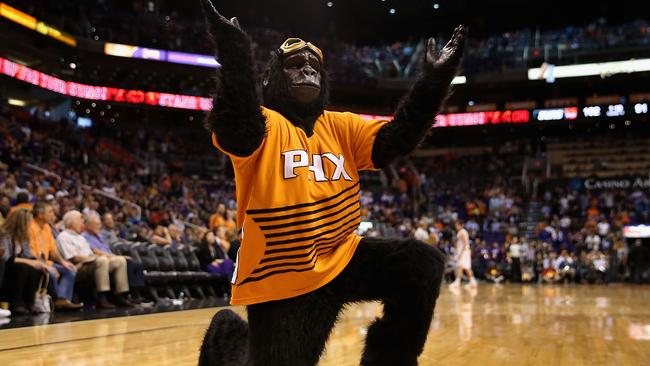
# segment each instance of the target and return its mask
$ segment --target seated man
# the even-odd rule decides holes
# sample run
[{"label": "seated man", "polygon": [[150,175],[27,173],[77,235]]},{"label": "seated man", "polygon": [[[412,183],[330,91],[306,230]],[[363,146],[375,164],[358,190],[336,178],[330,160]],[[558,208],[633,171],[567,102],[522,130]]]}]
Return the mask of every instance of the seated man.
[{"label": "seated man", "polygon": [[110,245],[119,240],[119,233],[116,229],[115,224],[112,213],[106,212],[102,217],[102,227],[99,234],[103,242]]},{"label": "seated man", "polygon": [[[82,214],[79,211],[73,210],[66,213],[63,217],[63,222],[65,226],[65,230],[61,232],[57,238],[57,242],[65,258],[75,264],[80,274],[93,275],[98,293],[98,299],[97,306],[103,308],[115,308],[115,305],[130,307],[134,305],[123,296],[129,292],[126,260],[124,257],[116,256],[109,257],[105,256],[98,256],[94,254],[85,238],[81,235],[83,224]],[[111,289],[110,285],[110,275],[112,273],[115,285],[114,292],[116,295],[111,303],[107,297]]]},{"label": "seated man", "polygon": [[84,305],[72,303],[72,299],[76,274],[76,267],[61,256],[56,246],[55,240],[50,225],[54,222],[55,218],[53,206],[43,201],[38,201],[33,208],[33,218],[28,229],[30,246],[32,254],[38,259],[44,262],[50,274],[48,290],[54,299],[54,305],[57,310],[78,310]]},{"label": "seated man", "polygon": [[[115,258],[120,256],[114,255],[110,246],[106,243],[101,235],[102,229],[102,223],[99,215],[94,211],[85,216],[85,230],[82,235],[88,243],[93,253],[98,256],[104,256],[109,258]],[[142,265],[134,261],[129,256],[121,256],[127,260],[127,268],[129,285],[132,290],[144,287],[145,283],[144,276],[144,269]],[[135,297],[136,302],[140,300],[140,297],[136,292]]]}]

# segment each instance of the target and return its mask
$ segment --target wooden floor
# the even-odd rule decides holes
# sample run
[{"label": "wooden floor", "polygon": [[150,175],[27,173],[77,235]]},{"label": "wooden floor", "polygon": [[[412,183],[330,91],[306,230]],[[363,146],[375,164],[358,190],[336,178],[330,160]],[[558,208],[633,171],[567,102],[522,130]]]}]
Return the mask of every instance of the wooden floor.
[{"label": "wooden floor", "polygon": [[[425,350],[420,359],[421,365],[612,365],[650,365],[650,287],[626,286],[565,286],[509,285],[498,287],[482,285],[475,291],[464,289],[454,293],[445,288],[439,300]],[[20,328],[0,331],[0,365],[63,365],[67,366],[86,365],[195,365],[202,334],[216,308]],[[381,305],[372,303],[348,308],[333,332],[320,365],[325,366],[357,365],[366,328],[374,317],[381,314]]]}]

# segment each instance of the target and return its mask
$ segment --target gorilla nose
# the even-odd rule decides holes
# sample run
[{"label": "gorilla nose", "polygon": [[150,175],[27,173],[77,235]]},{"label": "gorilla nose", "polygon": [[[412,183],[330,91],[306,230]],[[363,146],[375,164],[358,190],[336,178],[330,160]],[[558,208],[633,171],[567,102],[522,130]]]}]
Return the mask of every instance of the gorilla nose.
[{"label": "gorilla nose", "polygon": [[310,66],[307,66],[302,69],[303,73],[307,76],[313,76],[317,74],[317,71]]}]

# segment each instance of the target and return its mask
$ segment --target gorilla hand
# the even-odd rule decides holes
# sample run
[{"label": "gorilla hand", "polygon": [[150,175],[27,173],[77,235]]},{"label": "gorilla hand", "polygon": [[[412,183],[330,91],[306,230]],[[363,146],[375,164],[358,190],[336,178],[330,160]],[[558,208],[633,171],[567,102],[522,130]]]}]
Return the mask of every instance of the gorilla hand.
[{"label": "gorilla hand", "polygon": [[427,50],[425,56],[425,71],[431,71],[438,70],[444,72],[456,73],[461,61],[466,41],[467,33],[467,28],[461,25],[456,27],[451,38],[441,51],[436,51],[436,43],[433,37],[428,39],[427,44]]},{"label": "gorilla hand", "polygon": [[435,116],[448,95],[451,82],[456,74],[462,59],[467,33],[467,29],[462,25],[456,28],[451,39],[442,50],[438,52],[433,38],[428,39],[423,69],[409,91],[400,102],[394,114],[394,120],[381,128],[376,137],[373,145],[372,158],[375,167],[383,168],[399,157],[408,155],[422,142],[434,122]]},{"label": "gorilla hand", "polygon": [[211,0],[200,0],[200,1],[206,21],[209,26],[208,32],[211,34],[215,41],[217,48],[221,47],[224,40],[226,42],[229,37],[236,41],[250,43],[246,35],[241,28],[237,18],[235,16],[229,20],[218,12]]}]

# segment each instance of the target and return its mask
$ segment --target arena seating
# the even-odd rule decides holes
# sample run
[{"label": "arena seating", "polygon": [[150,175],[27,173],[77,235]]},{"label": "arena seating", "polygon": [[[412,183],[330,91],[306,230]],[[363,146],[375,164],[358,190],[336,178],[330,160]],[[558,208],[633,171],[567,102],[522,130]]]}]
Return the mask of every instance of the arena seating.
[{"label": "arena seating", "polygon": [[568,178],[603,177],[609,177],[631,175],[646,175],[650,170],[650,139],[634,138],[624,139],[599,139],[580,141],[569,141],[549,143],[547,148],[549,160],[555,171],[560,172],[562,177]]},{"label": "arena seating", "polygon": [[174,249],[168,246],[164,247],[152,244],[121,241],[112,245],[112,249],[118,254],[128,256],[138,263],[142,264],[145,269],[145,278],[147,286],[147,292],[152,299],[156,300],[161,296],[175,299],[182,290],[187,297],[205,298],[207,296],[220,296],[227,295],[228,279],[202,271],[195,253],[195,248]]}]

